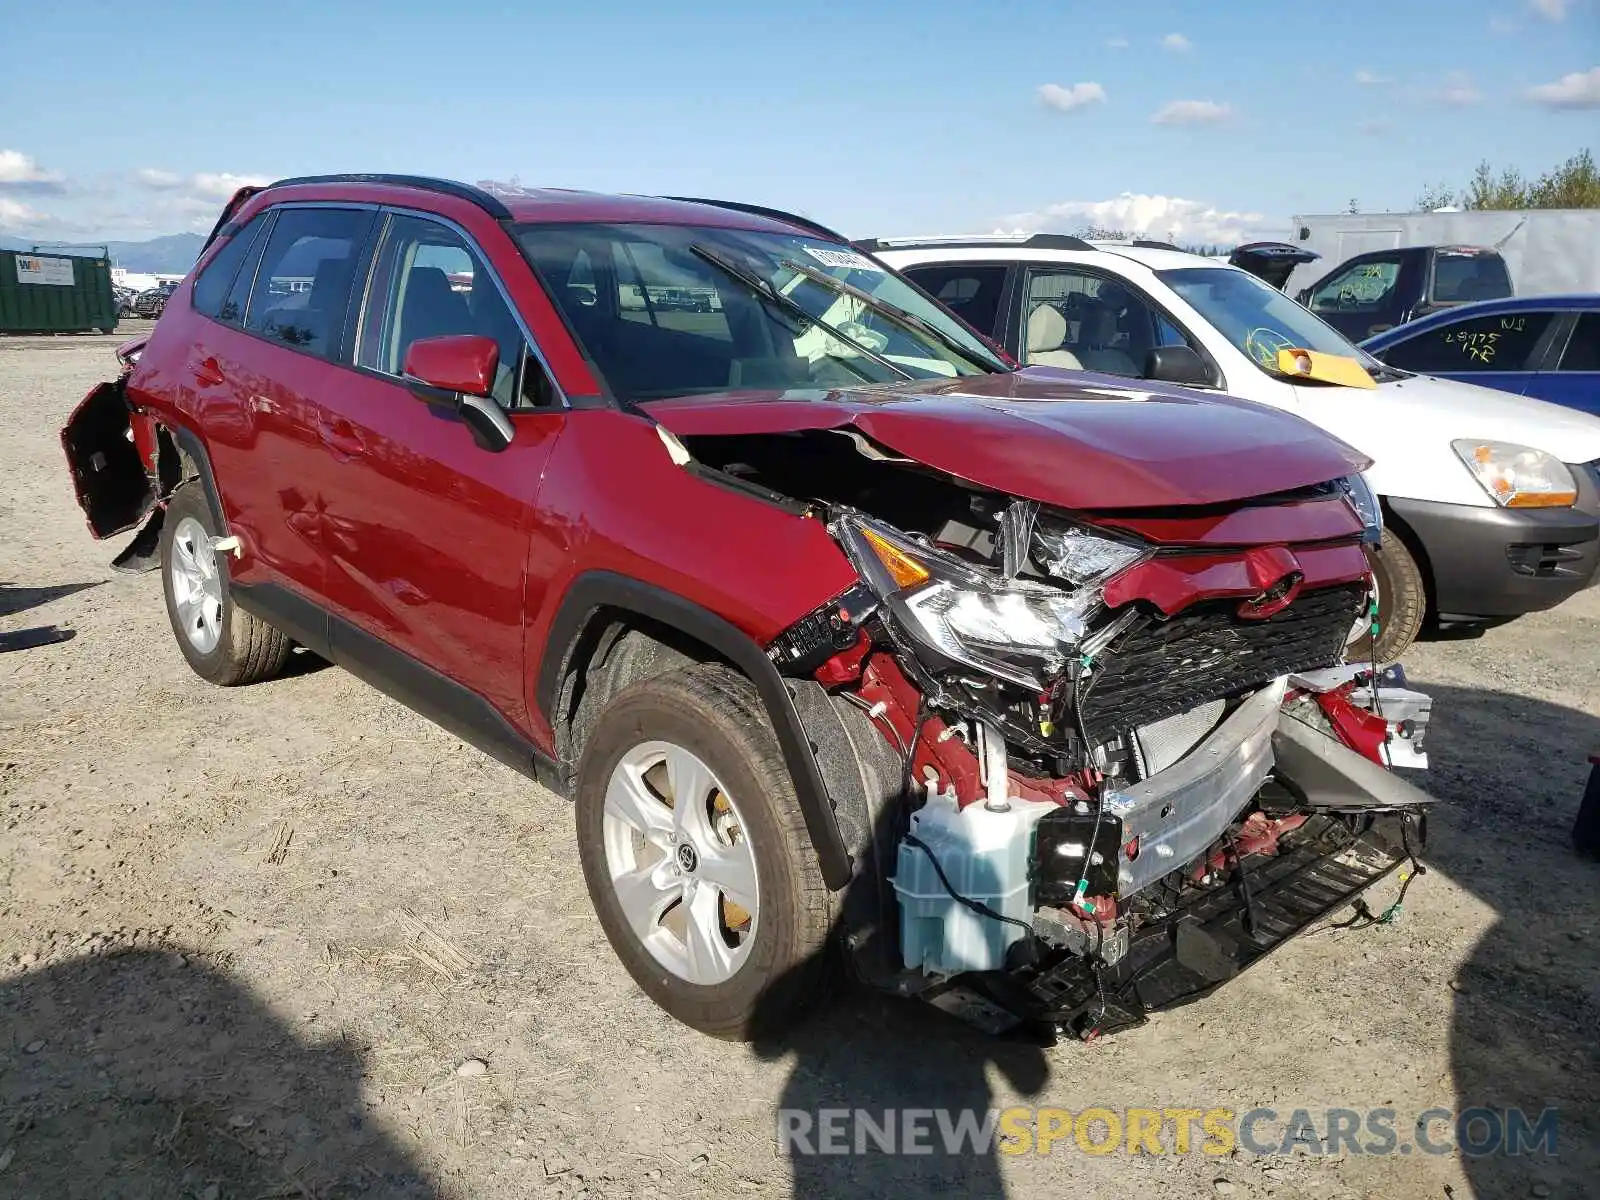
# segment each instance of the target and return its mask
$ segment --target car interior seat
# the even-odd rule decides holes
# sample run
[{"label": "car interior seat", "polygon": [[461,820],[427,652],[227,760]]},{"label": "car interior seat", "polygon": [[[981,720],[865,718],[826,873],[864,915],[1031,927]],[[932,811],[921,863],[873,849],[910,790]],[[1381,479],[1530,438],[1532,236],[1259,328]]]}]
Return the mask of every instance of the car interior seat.
[{"label": "car interior seat", "polygon": [[1079,357],[1063,346],[1069,329],[1067,320],[1055,306],[1048,302],[1040,302],[1029,314],[1026,327],[1026,362],[1030,365],[1047,365],[1076,370],[1083,369]]},{"label": "car interior seat", "polygon": [[269,310],[263,320],[264,332],[289,344],[310,350],[324,350],[343,313],[349,297],[348,286],[354,265],[349,257],[328,257],[320,260],[315,267],[310,288],[293,293]]},{"label": "car interior seat", "polygon": [[408,274],[400,315],[397,361],[391,367],[397,372],[404,362],[405,354],[413,341],[425,338],[475,332],[473,322],[465,299],[451,288],[448,277],[439,267],[412,267]]},{"label": "car interior seat", "polygon": [[1102,303],[1091,303],[1083,306],[1075,351],[1084,369],[1129,377],[1139,377],[1140,369],[1126,352],[1111,345],[1117,335],[1117,315],[1114,309]]}]

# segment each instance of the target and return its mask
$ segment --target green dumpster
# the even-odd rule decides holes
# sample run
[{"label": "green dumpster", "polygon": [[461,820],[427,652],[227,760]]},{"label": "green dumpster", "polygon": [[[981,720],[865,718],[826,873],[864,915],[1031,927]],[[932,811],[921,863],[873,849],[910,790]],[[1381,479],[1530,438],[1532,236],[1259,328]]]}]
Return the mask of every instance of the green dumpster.
[{"label": "green dumpster", "polygon": [[97,330],[110,333],[117,325],[117,308],[112,289],[109,258],[104,254],[93,256],[52,252],[0,250],[0,333],[61,333]]}]

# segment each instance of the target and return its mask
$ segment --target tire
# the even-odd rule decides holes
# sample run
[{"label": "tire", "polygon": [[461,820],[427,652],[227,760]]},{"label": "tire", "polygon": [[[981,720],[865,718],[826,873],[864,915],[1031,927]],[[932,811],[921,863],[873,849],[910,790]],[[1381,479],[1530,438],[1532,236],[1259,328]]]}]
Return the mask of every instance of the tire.
[{"label": "tire", "polygon": [[193,671],[206,681],[223,686],[244,685],[269,678],[281,671],[292,649],[292,640],[257,617],[236,607],[229,592],[228,555],[211,552],[209,539],[218,536],[213,516],[198,483],[180,485],[168,503],[161,530],[160,559],[166,608],[177,644]]},{"label": "tire", "polygon": [[[755,688],[747,678],[720,664],[696,664],[645,680],[622,692],[602,711],[587,740],[578,771],[575,808],[580,859],[597,916],[615,952],[639,987],[672,1017],[711,1036],[742,1041],[778,1034],[825,996],[832,973],[827,949],[833,909],[781,751]],[[753,863],[753,896],[733,862],[743,852]],[[710,878],[742,880],[725,891]],[[709,774],[702,775],[674,753],[687,755]],[[676,794],[686,786],[695,802],[687,805]],[[651,824],[654,843],[637,831]]]},{"label": "tire", "polygon": [[1367,548],[1367,557],[1378,591],[1378,633],[1375,650],[1370,632],[1354,638],[1347,647],[1346,657],[1351,663],[1375,660],[1380,664],[1392,663],[1400,657],[1421,632],[1427,613],[1426,586],[1421,570],[1402,540],[1392,530],[1385,533],[1380,549]]}]

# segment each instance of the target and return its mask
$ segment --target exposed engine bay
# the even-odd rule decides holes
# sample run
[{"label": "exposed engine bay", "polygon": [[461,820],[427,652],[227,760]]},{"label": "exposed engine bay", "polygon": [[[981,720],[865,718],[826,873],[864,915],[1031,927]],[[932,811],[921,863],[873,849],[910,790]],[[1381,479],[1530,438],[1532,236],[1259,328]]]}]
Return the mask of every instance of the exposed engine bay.
[{"label": "exposed engine bay", "polygon": [[847,941],[859,973],[880,986],[918,996],[996,1033],[1024,1024],[1089,1037],[1137,1022],[1148,1012],[1200,996],[1409,860],[1423,847],[1426,796],[1385,769],[1424,766],[1428,698],[1405,688],[1401,674],[1341,663],[1347,642],[1371,603],[1359,542],[1376,537],[1377,505],[1358,476],[1212,513],[1217,521],[1266,523],[1273,509],[1345,505],[1361,531],[1303,546],[1176,543],[1164,514],[1074,514],[951,480],[848,430],[688,440],[695,458],[728,478],[796,503],[826,526],[860,575],[860,583],[784,631],[767,650],[782,675],[812,682],[822,698],[795,697],[824,759],[831,735],[847,743],[855,765],[876,757],[873,828],[857,831],[858,870],[879,880],[846,902]]}]

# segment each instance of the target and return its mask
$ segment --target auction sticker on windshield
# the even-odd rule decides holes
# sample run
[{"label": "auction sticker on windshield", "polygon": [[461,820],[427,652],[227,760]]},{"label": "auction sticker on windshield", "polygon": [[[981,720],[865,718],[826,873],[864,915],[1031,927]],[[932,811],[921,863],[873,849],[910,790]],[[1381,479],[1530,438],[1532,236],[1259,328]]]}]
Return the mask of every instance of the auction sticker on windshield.
[{"label": "auction sticker on windshield", "polygon": [[867,257],[854,251],[804,245],[801,248],[809,255],[824,265],[833,268],[844,268],[882,273],[884,269]]}]

